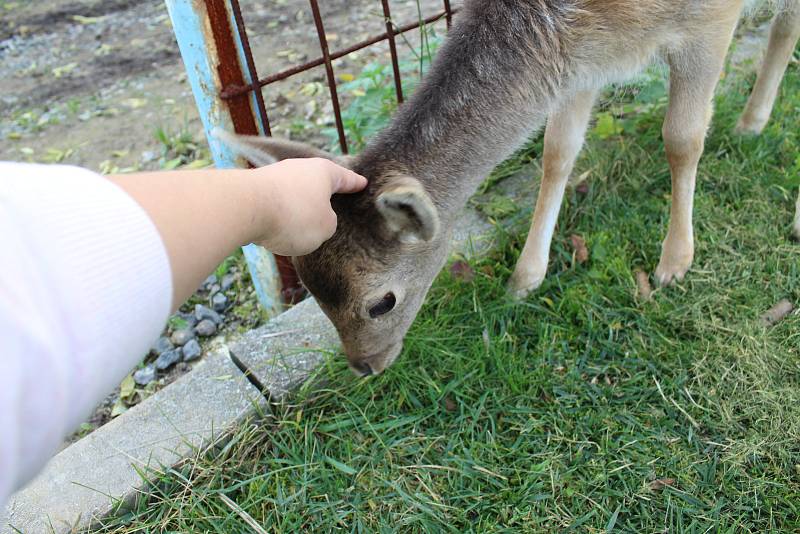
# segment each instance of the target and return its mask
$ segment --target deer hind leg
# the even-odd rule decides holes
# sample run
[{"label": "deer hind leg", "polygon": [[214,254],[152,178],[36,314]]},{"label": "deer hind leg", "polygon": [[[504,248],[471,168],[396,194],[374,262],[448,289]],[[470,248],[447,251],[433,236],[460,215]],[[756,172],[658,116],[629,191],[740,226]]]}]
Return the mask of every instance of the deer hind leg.
[{"label": "deer hind leg", "polygon": [[722,70],[725,56],[732,34],[732,27],[730,31],[711,33],[704,42],[690,44],[681,51],[669,55],[670,73],[670,102],[663,128],[663,137],[672,179],[672,199],[668,232],[663,244],[661,259],[656,271],[656,281],[663,286],[684,278],[692,263],[694,255],[694,241],[692,215],[697,169],[704,147],[705,137],[712,113],[712,101],[714,92]]},{"label": "deer hind leg", "polygon": [[771,28],[768,48],[753,91],[736,128],[736,132],[759,134],[767,124],[774,105],[781,82],[794,50],[796,44],[800,36],[800,1],[795,1],[787,5],[784,10],[776,15]]},{"label": "deer hind leg", "polygon": [[546,275],[552,239],[566,186],[575,162],[583,144],[592,108],[598,94],[594,91],[580,92],[562,102],[562,106],[549,117],[544,138],[543,176],[531,228],[525,245],[509,283],[509,289],[516,298],[523,298],[540,286]]}]

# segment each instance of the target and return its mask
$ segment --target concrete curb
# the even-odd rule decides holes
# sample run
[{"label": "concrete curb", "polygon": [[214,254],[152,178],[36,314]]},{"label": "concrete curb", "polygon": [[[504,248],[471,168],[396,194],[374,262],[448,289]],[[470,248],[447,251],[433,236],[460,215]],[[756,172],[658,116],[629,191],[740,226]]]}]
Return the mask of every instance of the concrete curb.
[{"label": "concrete curb", "polygon": [[145,484],[138,472],[173,465],[211,442],[264,401],[229,359],[226,346],[219,346],[191,372],[157,394],[61,452],[52,459],[42,474],[26,488],[13,496],[0,525],[3,533],[18,531],[28,533],[72,532],[90,526],[92,519],[112,512],[119,498],[130,501]]},{"label": "concrete curb", "polygon": [[[211,350],[206,359],[192,371],[147,400],[56,455],[41,475],[26,488],[14,495],[0,520],[0,533],[49,534],[84,531],[100,518],[132,504],[146,484],[140,473],[158,472],[198,453],[242,420],[266,405],[265,392],[278,399],[302,383],[323,360],[326,352],[337,350],[339,341],[336,331],[313,299],[308,299],[258,329],[249,332],[226,344],[221,342]],[[454,239],[456,251],[464,254],[485,249],[489,243],[472,237],[485,234],[489,226],[477,213],[467,212],[457,226],[459,233]]]}]

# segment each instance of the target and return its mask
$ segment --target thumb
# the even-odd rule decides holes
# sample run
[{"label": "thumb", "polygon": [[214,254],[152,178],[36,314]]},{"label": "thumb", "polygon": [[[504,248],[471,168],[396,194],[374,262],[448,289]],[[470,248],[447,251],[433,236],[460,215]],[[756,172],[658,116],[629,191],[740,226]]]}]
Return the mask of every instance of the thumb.
[{"label": "thumb", "polygon": [[366,178],[350,170],[337,166],[337,170],[333,182],[332,194],[343,193],[347,194],[359,192],[366,188],[368,182]]}]

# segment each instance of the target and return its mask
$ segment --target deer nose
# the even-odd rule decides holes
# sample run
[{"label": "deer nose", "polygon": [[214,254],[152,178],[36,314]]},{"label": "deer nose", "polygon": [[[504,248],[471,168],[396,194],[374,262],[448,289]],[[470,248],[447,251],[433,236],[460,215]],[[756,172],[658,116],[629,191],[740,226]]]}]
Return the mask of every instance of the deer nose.
[{"label": "deer nose", "polygon": [[364,361],[350,363],[350,367],[353,372],[362,377],[366,377],[371,376],[375,373],[372,368],[369,364]]}]

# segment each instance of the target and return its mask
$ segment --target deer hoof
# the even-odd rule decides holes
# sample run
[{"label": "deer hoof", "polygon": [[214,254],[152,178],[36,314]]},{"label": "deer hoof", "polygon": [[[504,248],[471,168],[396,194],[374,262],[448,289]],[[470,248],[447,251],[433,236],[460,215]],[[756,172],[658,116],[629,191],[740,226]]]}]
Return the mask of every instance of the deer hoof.
[{"label": "deer hoof", "polygon": [[763,121],[754,119],[745,119],[743,116],[738,122],[734,130],[734,133],[740,135],[760,135],[766,125],[767,121]]},{"label": "deer hoof", "polygon": [[655,273],[655,279],[660,287],[666,287],[676,282],[683,281],[692,263],[691,259],[686,260],[671,261],[663,257]]},{"label": "deer hoof", "polygon": [[512,297],[517,300],[522,300],[526,298],[541,286],[546,276],[546,273],[538,274],[523,274],[516,270],[509,281],[508,290]]}]

